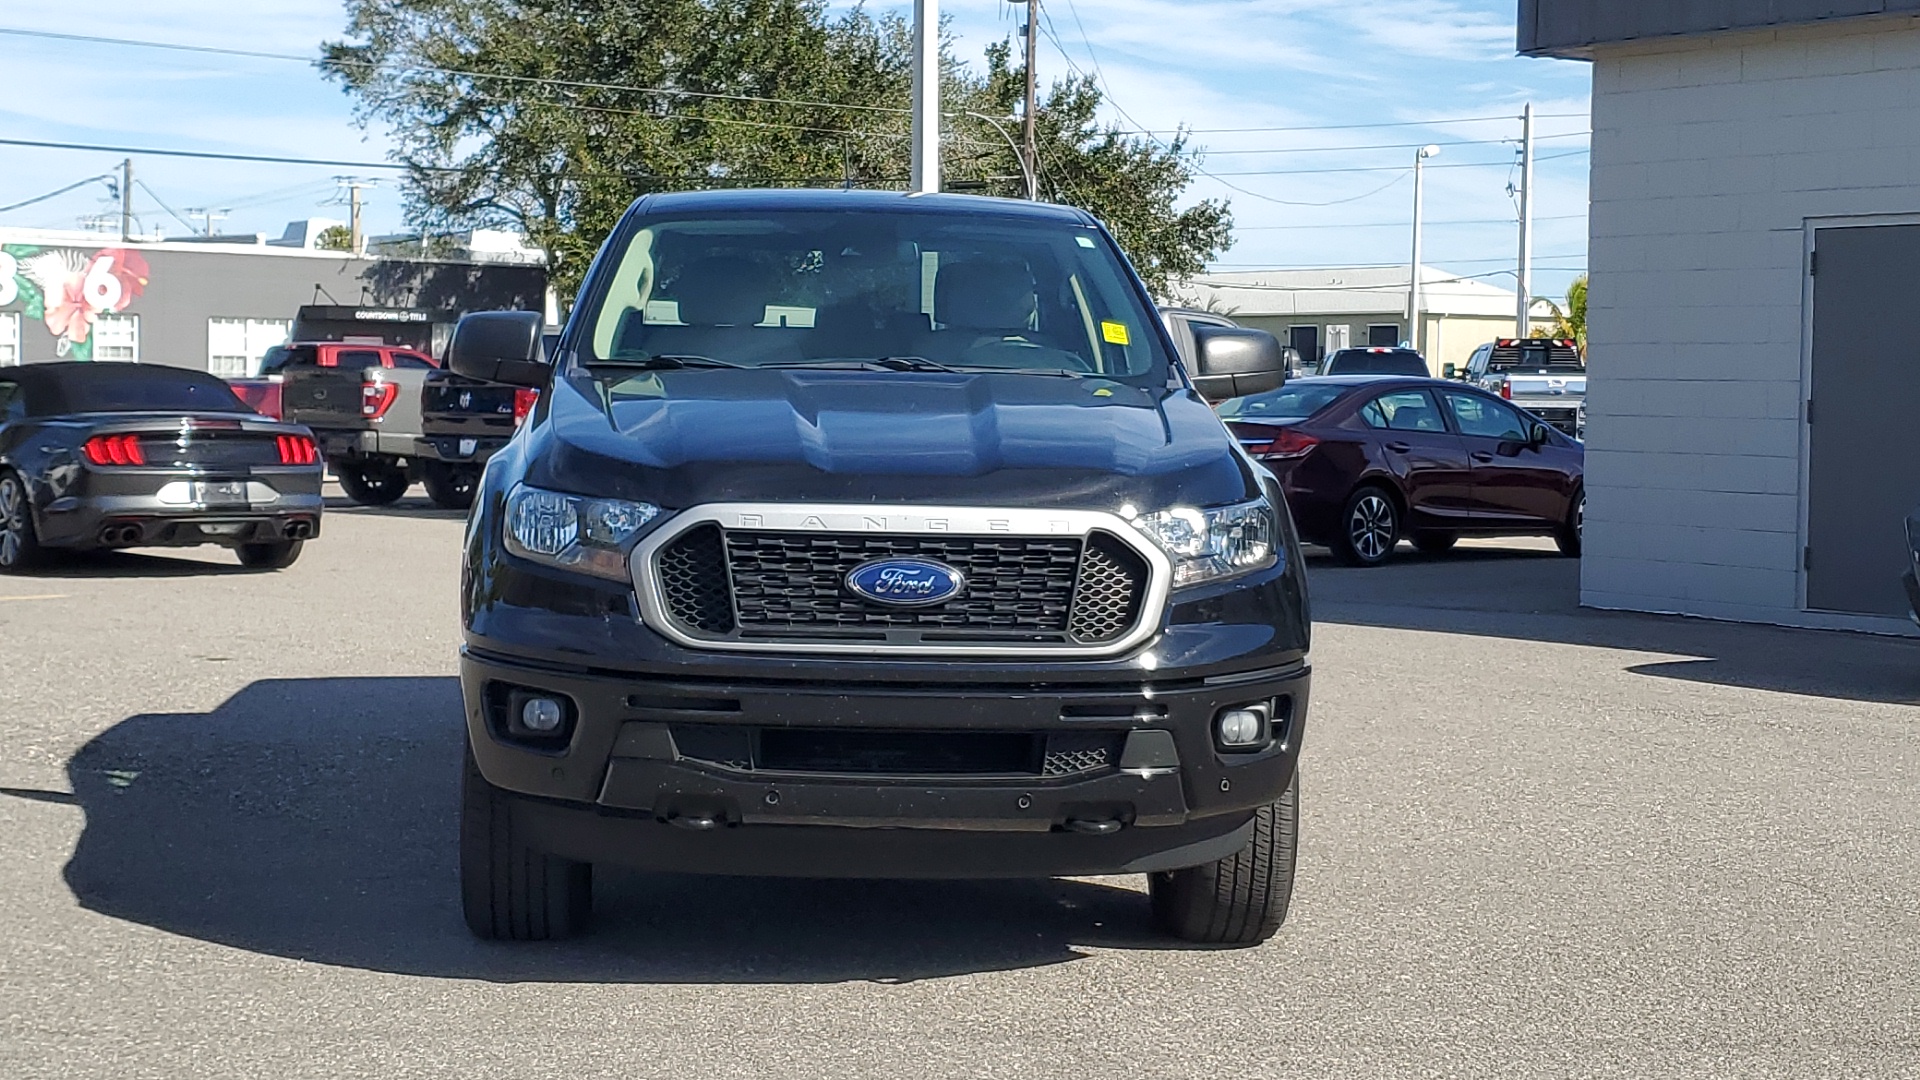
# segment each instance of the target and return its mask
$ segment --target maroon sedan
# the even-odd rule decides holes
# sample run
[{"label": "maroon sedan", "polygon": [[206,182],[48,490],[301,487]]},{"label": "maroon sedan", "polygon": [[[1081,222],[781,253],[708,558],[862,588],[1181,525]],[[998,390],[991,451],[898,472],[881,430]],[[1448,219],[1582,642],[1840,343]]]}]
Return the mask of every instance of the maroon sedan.
[{"label": "maroon sedan", "polygon": [[1371,566],[1384,562],[1404,538],[1426,553],[1447,551],[1463,536],[1552,535],[1565,555],[1577,557],[1581,549],[1584,506],[1583,445],[1496,396],[1458,382],[1409,377],[1333,376],[1292,380],[1279,390],[1223,402],[1218,411],[1248,452],[1278,475],[1302,536],[1329,547],[1350,565]]}]

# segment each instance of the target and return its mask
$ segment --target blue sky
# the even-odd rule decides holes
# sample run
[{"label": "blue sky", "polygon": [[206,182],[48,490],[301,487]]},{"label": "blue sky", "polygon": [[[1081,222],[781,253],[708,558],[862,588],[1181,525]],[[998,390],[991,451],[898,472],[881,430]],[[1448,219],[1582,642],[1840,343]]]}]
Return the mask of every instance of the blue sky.
[{"label": "blue sky", "polygon": [[[1585,64],[1514,57],[1515,0],[1048,0],[1043,26],[1042,78],[1097,69],[1112,98],[1111,118],[1130,128],[1193,128],[1206,156],[1191,196],[1230,198],[1240,233],[1217,269],[1401,262],[1408,254],[1413,147],[1431,141],[1444,147],[1428,175],[1427,262],[1459,273],[1499,275],[1513,265],[1515,206],[1507,191],[1520,124],[1513,119],[1528,100],[1542,116],[1537,205],[1538,292],[1557,294],[1585,261],[1588,70]],[[0,36],[0,138],[58,141],[373,161],[386,157],[385,133],[356,127],[348,99],[302,64]],[[82,23],[57,5],[11,5],[0,26],[310,55],[345,23],[337,0],[92,0]],[[142,218],[149,227],[184,228],[156,203],[183,214],[200,207],[232,208],[223,229],[276,233],[291,218],[345,215],[331,200],[339,168],[213,162],[136,156]],[[116,167],[120,155],[0,146],[0,207]],[[945,0],[960,55],[976,62],[987,44],[1016,32],[1015,8],[998,0]],[[112,208],[103,185],[91,184],[65,196],[0,216],[0,224],[63,227]],[[401,228],[398,193],[378,187],[369,194],[370,225],[376,232]],[[911,5],[870,1],[871,10],[910,10]],[[1511,274],[1486,279],[1510,287]]]}]

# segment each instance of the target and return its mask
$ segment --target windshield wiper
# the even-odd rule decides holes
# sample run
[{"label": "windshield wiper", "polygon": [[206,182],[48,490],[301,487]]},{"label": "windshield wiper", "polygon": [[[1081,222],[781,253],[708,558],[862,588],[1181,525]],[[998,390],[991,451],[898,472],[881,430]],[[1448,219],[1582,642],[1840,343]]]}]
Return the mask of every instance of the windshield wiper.
[{"label": "windshield wiper", "polygon": [[692,355],[660,354],[651,357],[628,359],[604,359],[591,361],[584,364],[588,369],[607,368],[630,370],[730,369],[739,369],[742,365],[703,356]]}]

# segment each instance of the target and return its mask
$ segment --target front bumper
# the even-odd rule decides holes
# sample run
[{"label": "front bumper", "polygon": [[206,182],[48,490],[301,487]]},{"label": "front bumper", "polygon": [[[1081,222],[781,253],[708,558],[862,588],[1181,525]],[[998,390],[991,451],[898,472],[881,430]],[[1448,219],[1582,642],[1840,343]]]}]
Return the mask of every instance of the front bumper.
[{"label": "front bumper", "polygon": [[[515,821],[537,847],[572,858],[683,872],[846,877],[1019,877],[1146,872],[1212,862],[1243,845],[1255,809],[1280,797],[1293,777],[1304,735],[1311,676],[1305,665],[1184,679],[1070,685],[712,680],[577,670],[467,649],[461,663],[469,736],[480,771],[495,786],[515,794]],[[762,766],[753,748],[762,734],[824,731],[939,737],[953,734],[1111,742],[1105,764],[1064,775],[951,772],[935,775]],[[547,748],[511,736],[499,703],[513,688],[562,696],[571,704],[571,736]],[[1272,743],[1254,754],[1224,754],[1213,747],[1213,719],[1224,708],[1262,701],[1279,702]],[[732,756],[703,749],[735,738],[745,750]]]}]

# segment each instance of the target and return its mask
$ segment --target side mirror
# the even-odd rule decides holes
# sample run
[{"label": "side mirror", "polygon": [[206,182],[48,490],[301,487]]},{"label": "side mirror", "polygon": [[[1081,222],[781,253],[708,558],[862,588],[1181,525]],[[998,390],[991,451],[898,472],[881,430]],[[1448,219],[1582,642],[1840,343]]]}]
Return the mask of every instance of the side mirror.
[{"label": "side mirror", "polygon": [[1448,363],[1443,366],[1443,378],[1448,379],[1455,379],[1459,377],[1459,372],[1457,366],[1451,363]]},{"label": "side mirror", "polygon": [[1547,426],[1541,423],[1533,423],[1529,429],[1529,445],[1535,448],[1548,444],[1551,439]]},{"label": "side mirror", "polygon": [[1193,331],[1195,342],[1194,385],[1203,398],[1212,403],[1279,389],[1285,382],[1287,371],[1285,357],[1277,338],[1265,331],[1238,327],[1194,326]]},{"label": "side mirror", "polygon": [[553,369],[543,360],[544,352],[542,338],[543,317],[540,313],[519,311],[498,311],[468,314],[459,320],[447,352],[447,368],[469,378],[540,389],[548,384]]}]

